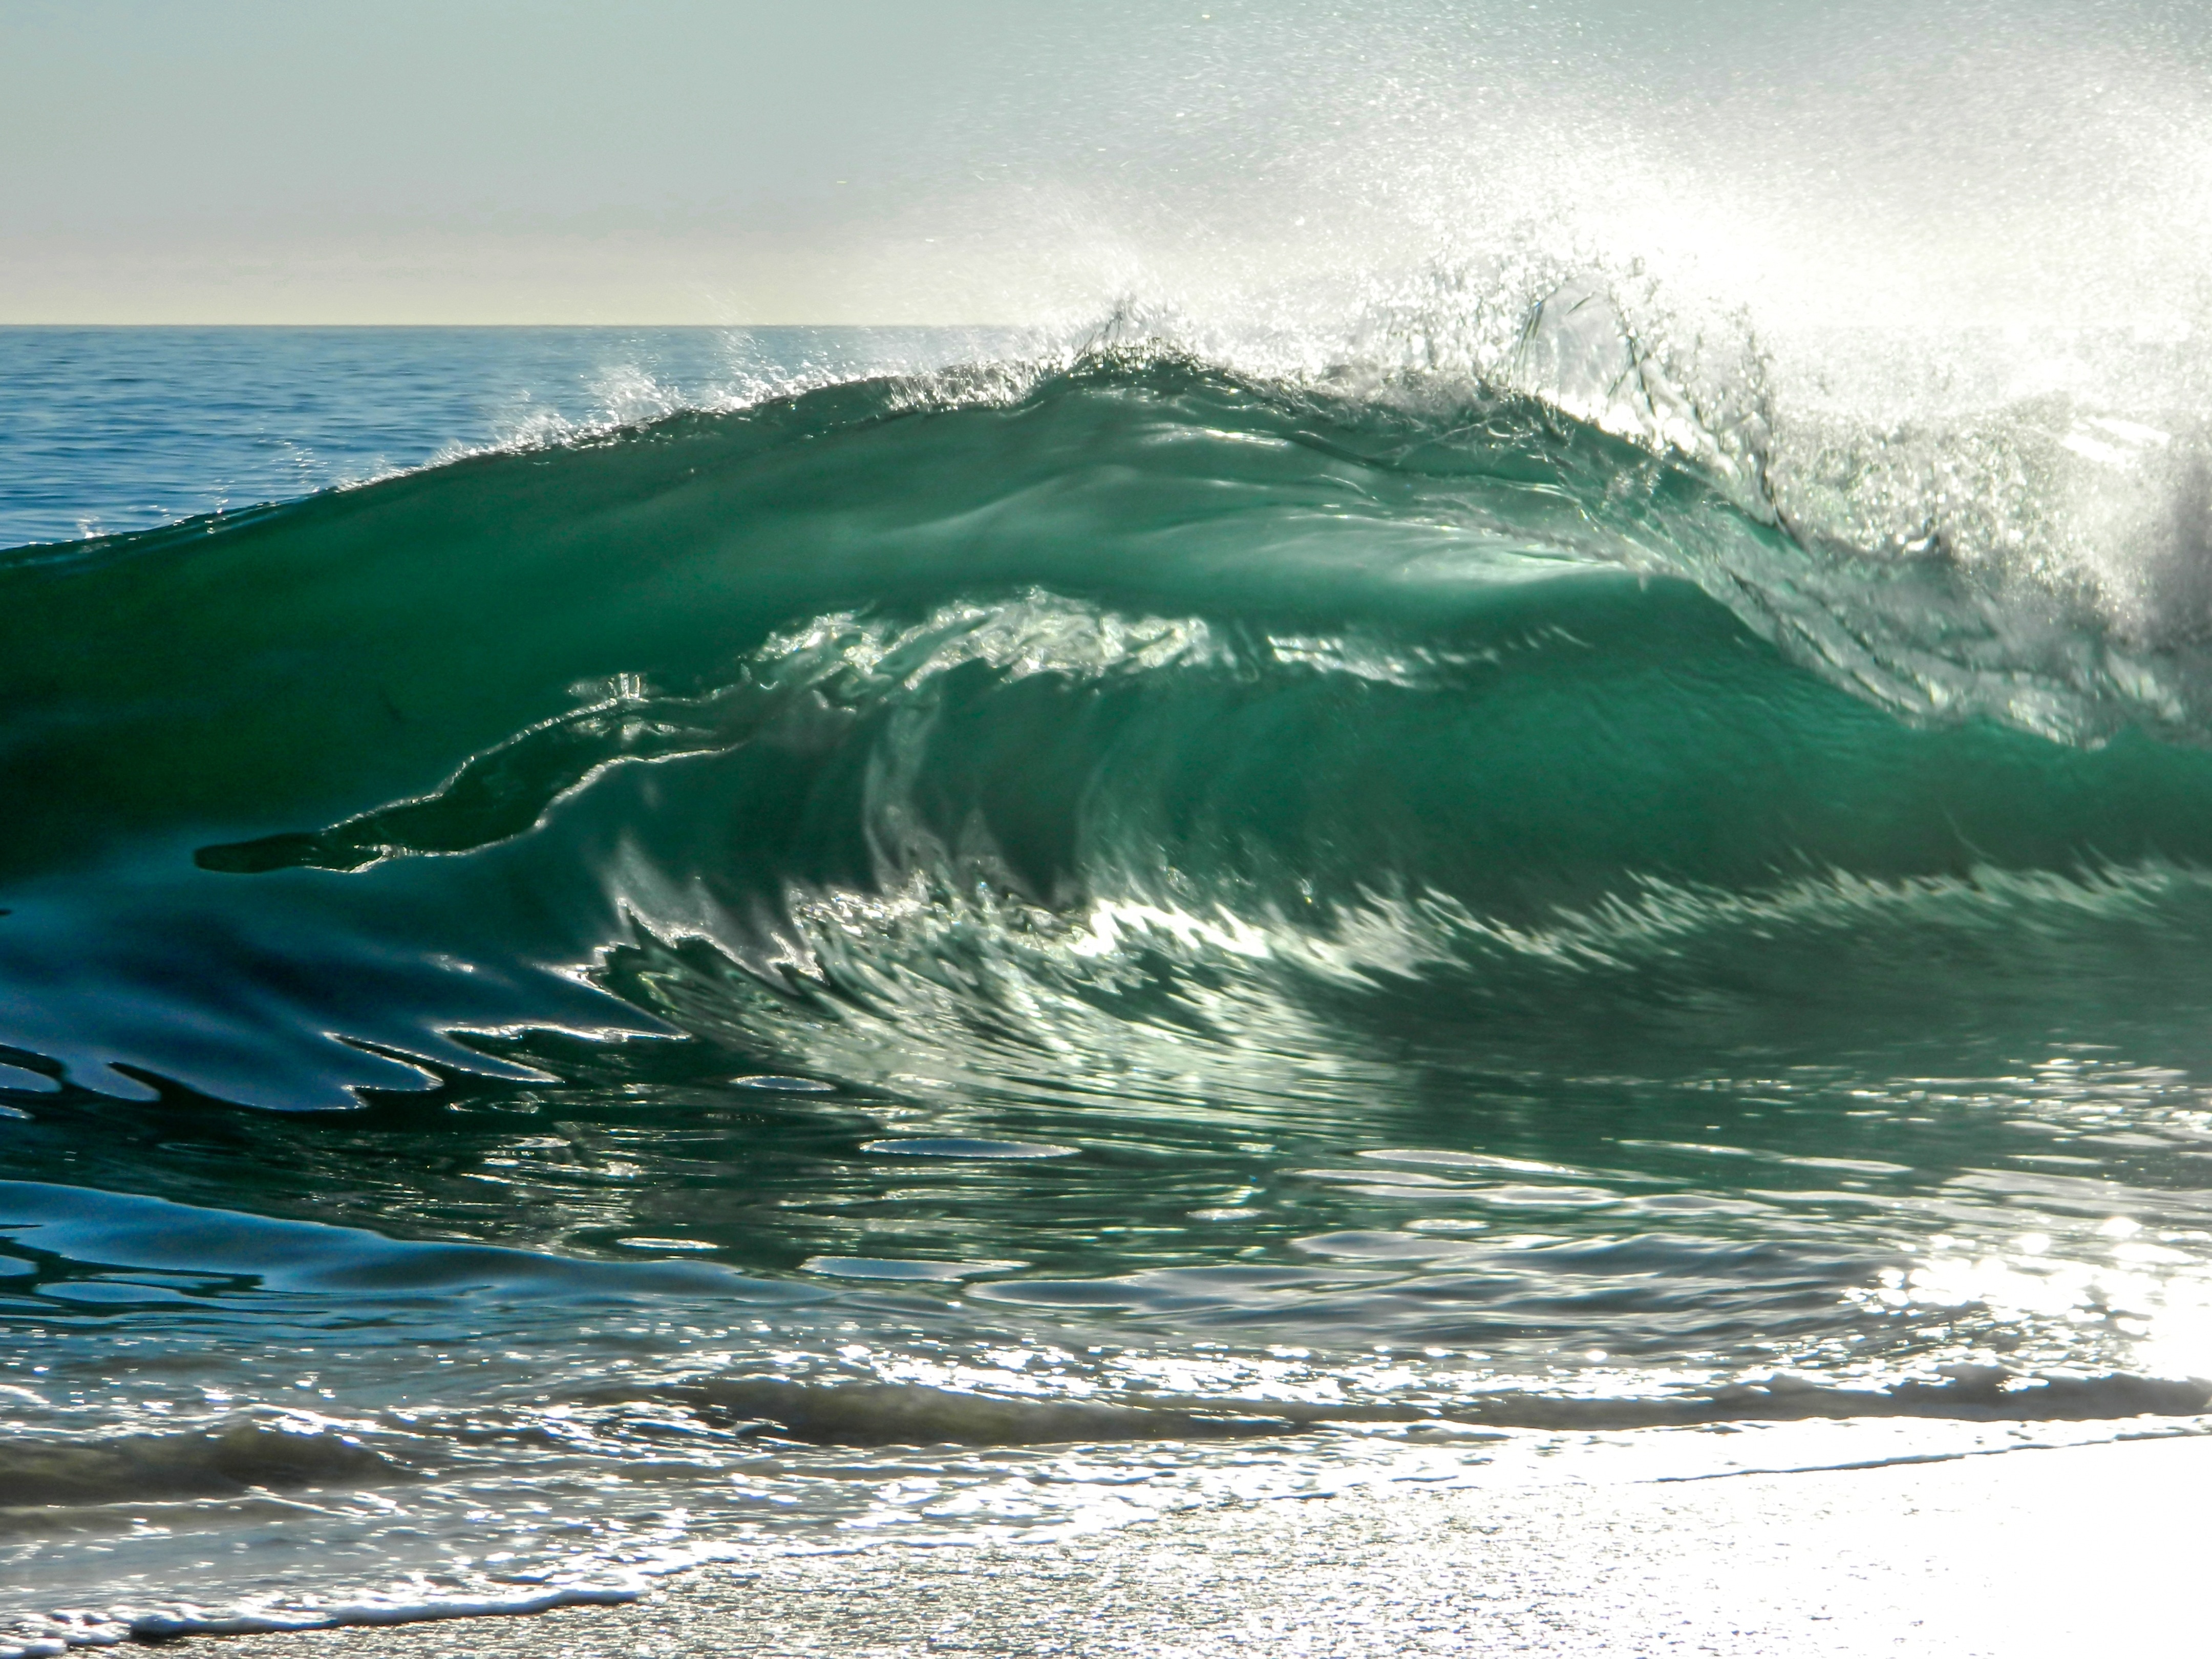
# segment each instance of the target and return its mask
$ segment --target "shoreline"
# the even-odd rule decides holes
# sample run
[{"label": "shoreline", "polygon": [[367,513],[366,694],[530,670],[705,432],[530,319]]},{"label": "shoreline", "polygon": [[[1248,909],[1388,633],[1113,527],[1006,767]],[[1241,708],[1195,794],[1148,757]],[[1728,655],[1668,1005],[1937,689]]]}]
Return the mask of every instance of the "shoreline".
[{"label": "shoreline", "polygon": [[1728,1656],[1924,1654],[1958,1658],[2185,1650],[2184,1634],[2202,1626],[2202,1553],[2188,1498],[2212,1485],[2212,1437],[2159,1437],[2082,1446],[2017,1449],[1934,1461],[1614,1485],[1361,1492],[1182,1511],[1116,1530],[1052,1542],[878,1547],[698,1568],[623,1606],[286,1634],[183,1638],[192,1659],[688,1659],[690,1656],[1145,1655],[1495,1653]]}]

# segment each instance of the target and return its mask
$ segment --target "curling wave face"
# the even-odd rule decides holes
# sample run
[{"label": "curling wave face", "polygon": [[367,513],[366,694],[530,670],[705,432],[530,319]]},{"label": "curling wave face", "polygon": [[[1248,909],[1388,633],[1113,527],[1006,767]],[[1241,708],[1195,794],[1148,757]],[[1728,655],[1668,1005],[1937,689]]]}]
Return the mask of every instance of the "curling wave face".
[{"label": "curling wave face", "polygon": [[1540,398],[1413,374],[1267,381],[1161,351],[1100,349],[1063,367],[866,382],[456,464],[280,507],[0,559],[0,1302],[27,1343],[0,1395],[25,1432],[0,1468],[18,1596],[66,1583],[94,1599],[117,1528],[157,1507],[173,1596],[42,1640],[174,1626],[179,1596],[297,1623],[359,1608],[617,1593],[637,1574],[823,1526],[882,1533],[1091,1523],[1193,1492],[1499,1470],[1531,1447],[1650,1425],[1832,1424],[1788,1449],[1643,1453],[1668,1468],[1993,1444],[2062,1422],[2197,1418],[2212,1367],[2204,1002],[2212,991],[2212,715],[2190,634],[1945,544],[1856,544],[1761,452],[1642,442]]}]

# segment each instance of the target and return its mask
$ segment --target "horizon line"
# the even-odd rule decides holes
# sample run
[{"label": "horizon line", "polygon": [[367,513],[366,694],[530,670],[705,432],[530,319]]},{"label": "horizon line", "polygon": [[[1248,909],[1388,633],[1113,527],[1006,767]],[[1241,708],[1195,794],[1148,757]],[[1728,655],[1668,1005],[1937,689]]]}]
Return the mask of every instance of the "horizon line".
[{"label": "horizon line", "polygon": [[738,330],[791,329],[885,329],[1014,331],[1036,330],[1049,325],[1002,322],[763,322],[387,320],[125,320],[45,319],[27,321],[0,319],[0,331],[43,329],[664,329]]}]

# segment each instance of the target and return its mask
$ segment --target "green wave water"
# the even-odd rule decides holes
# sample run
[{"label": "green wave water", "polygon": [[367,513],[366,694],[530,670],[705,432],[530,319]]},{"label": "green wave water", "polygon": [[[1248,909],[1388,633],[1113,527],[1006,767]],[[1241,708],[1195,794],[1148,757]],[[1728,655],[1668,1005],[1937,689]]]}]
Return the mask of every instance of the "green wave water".
[{"label": "green wave water", "polygon": [[[28,1451],[6,1525],[47,1540],[15,1559],[22,1593],[96,1571],[60,1540],[158,1466],[183,1537],[276,1536],[258,1616],[291,1619],[335,1538],[354,1589],[432,1552],[447,1595],[542,1599],[804,1528],[1075,1525],[1132,1503],[1121,1442],[1182,1446],[1148,1492],[1337,1478],[1465,1477],[1532,1444],[1656,1425],[1836,1423],[1837,1447],[1960,1446],[2058,1421],[2197,1419],[2212,1373],[2212,774],[2192,634],[2122,627],[2077,589],[2021,584],[1941,545],[1856,547],[1751,469],[1631,441],[1536,398],[1430,376],[1268,381],[1159,351],[1098,349],[1065,365],[870,381],[466,460],[284,505],[0,556],[0,1300],[27,1344],[0,1389]],[[311,1522],[255,1510],[278,1487],[313,1492]],[[546,1503],[587,1543],[532,1535]]]}]

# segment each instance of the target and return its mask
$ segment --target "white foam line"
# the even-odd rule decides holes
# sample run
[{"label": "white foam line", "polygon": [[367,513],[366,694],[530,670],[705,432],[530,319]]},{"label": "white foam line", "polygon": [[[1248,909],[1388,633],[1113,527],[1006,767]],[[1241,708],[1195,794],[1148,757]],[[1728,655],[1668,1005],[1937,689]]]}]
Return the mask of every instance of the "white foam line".
[{"label": "white foam line", "polygon": [[366,1601],[319,1608],[230,1614],[201,1614],[193,1610],[137,1614],[119,1610],[106,1614],[63,1614],[50,1620],[26,1640],[0,1643],[0,1659],[50,1659],[76,1648],[118,1646],[125,1642],[172,1639],[179,1637],[285,1633],[352,1626],[380,1626],[477,1617],[526,1615],[577,1605],[620,1605],[637,1601],[644,1592],[641,1586],[568,1586],[525,1595],[454,1598],[429,1601]]}]

